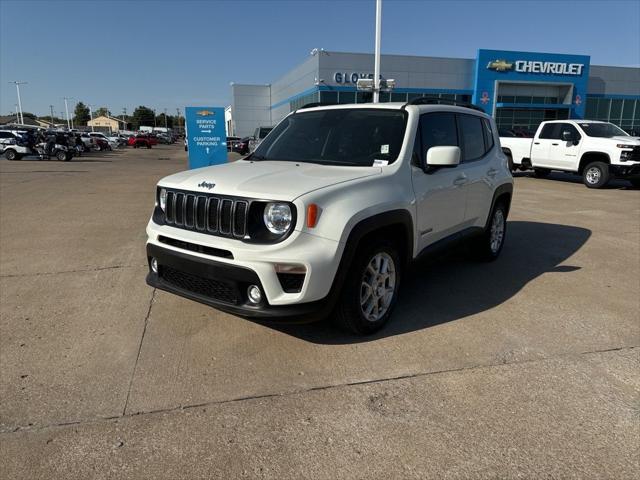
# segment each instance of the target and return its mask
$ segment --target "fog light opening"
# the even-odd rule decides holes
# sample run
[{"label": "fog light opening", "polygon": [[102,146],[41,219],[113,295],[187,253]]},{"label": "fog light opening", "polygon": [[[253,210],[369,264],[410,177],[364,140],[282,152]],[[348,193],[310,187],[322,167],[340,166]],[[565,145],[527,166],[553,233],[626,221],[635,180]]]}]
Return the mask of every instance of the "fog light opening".
[{"label": "fog light opening", "polygon": [[247,292],[248,298],[251,303],[256,304],[260,303],[262,299],[262,293],[259,287],[255,285],[251,285],[250,287],[249,285]]},{"label": "fog light opening", "polygon": [[154,256],[151,260],[150,264],[151,266],[151,270],[154,272],[152,273],[158,274],[159,272],[159,268],[157,259]]}]

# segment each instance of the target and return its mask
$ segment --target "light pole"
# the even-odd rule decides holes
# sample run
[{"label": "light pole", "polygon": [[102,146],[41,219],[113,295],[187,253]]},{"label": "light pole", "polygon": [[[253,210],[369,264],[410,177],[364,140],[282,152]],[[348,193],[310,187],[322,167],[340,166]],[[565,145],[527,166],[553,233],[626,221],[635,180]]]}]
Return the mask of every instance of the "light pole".
[{"label": "light pole", "polygon": [[69,129],[70,131],[71,127],[69,114],[68,105],[68,100],[72,99],[72,97],[63,97],[65,105],[66,117],[68,130]]},{"label": "light pole", "polygon": [[19,86],[25,84],[29,82],[12,81],[8,83],[12,83],[16,85],[19,113],[19,117],[18,122],[19,120],[20,124],[24,124],[24,120],[21,103],[20,89]]},{"label": "light pole", "polygon": [[177,125],[178,129],[179,129],[181,125],[180,124],[180,109],[178,108],[176,108],[177,116]]},{"label": "light pole", "polygon": [[93,120],[92,113],[92,105],[88,105],[90,117],[91,127],[92,133],[94,130],[94,126],[92,120]]},{"label": "light pole", "polygon": [[126,107],[123,107],[122,122],[123,120],[123,130],[128,130],[127,125],[125,120],[126,112],[127,111]]},{"label": "light pole", "polygon": [[157,122],[156,111],[157,110],[153,109],[154,119],[154,130],[155,128],[156,126],[157,128]]},{"label": "light pole", "polygon": [[18,104],[15,104],[16,114],[16,122],[19,123],[20,123],[19,107]]},{"label": "light pole", "polygon": [[166,130],[167,128],[167,108],[165,108],[164,111],[165,128]]},{"label": "light pole", "polygon": [[54,117],[53,107],[54,107],[53,105],[49,105],[50,109],[51,126],[53,127],[54,123],[53,117]]},{"label": "light pole", "polygon": [[380,81],[380,60],[381,28],[382,0],[376,0],[376,16],[375,39],[375,49],[374,72],[373,99],[373,103],[379,103]]}]

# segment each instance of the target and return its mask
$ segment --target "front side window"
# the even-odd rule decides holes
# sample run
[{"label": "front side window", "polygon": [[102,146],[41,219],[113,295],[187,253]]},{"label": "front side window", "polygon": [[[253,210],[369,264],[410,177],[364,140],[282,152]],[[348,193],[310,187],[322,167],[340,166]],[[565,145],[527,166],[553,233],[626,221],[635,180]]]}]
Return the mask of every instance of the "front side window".
[{"label": "front side window", "polygon": [[275,127],[271,133],[257,148],[249,160],[272,160],[352,166],[372,166],[375,160],[385,161],[391,163],[396,160],[402,147],[406,125],[406,112],[398,110],[344,108],[295,113],[287,117]]},{"label": "front side window", "polygon": [[614,125],[610,123],[580,123],[579,125],[586,134],[591,137],[610,138],[616,136],[629,136],[625,131]]},{"label": "front side window", "polygon": [[430,113],[422,115],[420,121],[420,127],[422,143],[422,155],[426,156],[426,152],[432,147],[437,146],[459,146],[455,115],[454,113],[444,112],[439,113]]},{"label": "front side window", "polygon": [[461,132],[462,154],[462,163],[480,159],[485,153],[485,144],[482,121],[482,118],[470,115],[459,115],[459,124]]}]

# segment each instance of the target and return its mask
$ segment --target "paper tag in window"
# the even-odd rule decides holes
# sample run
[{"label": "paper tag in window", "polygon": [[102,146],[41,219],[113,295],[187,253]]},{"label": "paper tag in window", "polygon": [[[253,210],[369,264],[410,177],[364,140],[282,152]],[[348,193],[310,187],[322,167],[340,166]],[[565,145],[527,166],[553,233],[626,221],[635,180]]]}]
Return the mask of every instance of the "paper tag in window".
[{"label": "paper tag in window", "polygon": [[390,163],[386,160],[384,160],[374,159],[373,166],[385,166],[389,164]]},{"label": "paper tag in window", "polygon": [[381,148],[380,153],[383,154],[388,154],[389,152],[389,145],[387,144],[383,145],[381,145]]}]

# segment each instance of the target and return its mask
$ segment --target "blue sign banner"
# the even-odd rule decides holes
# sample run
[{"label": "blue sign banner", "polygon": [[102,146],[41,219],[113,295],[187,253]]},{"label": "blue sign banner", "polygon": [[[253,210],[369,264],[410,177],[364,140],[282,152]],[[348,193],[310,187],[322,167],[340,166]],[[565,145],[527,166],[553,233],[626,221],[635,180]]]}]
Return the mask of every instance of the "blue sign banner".
[{"label": "blue sign banner", "polygon": [[186,129],[189,164],[190,169],[226,163],[227,159],[226,134],[224,111],[224,107],[185,107]]},{"label": "blue sign banner", "polygon": [[[488,114],[495,115],[497,107],[503,106],[511,108],[565,108],[569,110],[569,118],[584,118],[589,75],[590,56],[492,50],[479,49],[477,54],[475,70],[475,91],[472,102],[482,107]],[[511,104],[503,104],[498,101],[498,93],[502,85],[510,85],[514,87],[531,85],[565,87],[557,90],[567,92],[566,98],[558,98],[554,105],[536,104],[519,105],[516,100]]]}]

